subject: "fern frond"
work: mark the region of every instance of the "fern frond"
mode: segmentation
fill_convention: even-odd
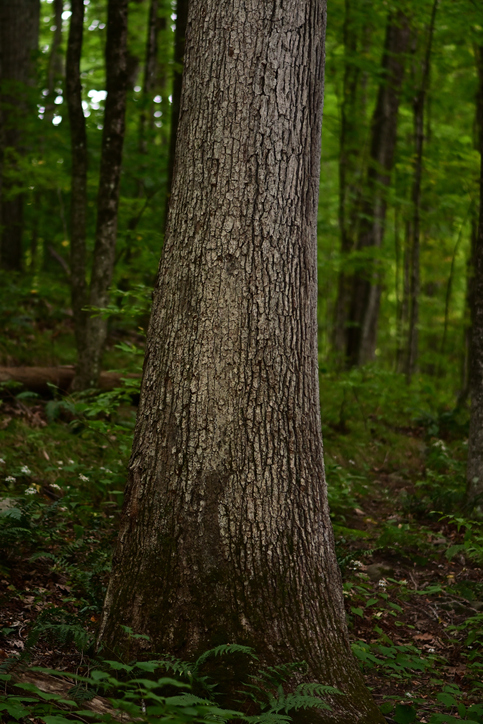
[[[286,712],[287,713],[292,710],[296,711],[300,709],[314,708],[328,710],[332,708],[319,697],[317,697],[295,693],[294,693],[281,696],[276,703],[272,703],[269,711],[272,713]]]
[[[258,661],[258,658],[251,647],[235,644],[222,644],[203,653],[196,661],[194,665],[195,669],[199,668],[207,659],[211,657],[222,656],[228,654],[240,653],[245,654]]]
[[[344,693],[334,687],[328,685],[324,685],[316,682],[310,683],[304,683],[299,685],[296,689],[296,693],[301,695],[308,696],[318,696],[322,697],[328,694],[335,695],[335,694],[342,695]]]

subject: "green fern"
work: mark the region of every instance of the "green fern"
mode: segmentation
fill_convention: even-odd
[[[253,660],[258,660],[258,658],[251,647],[234,644],[224,644],[213,648],[201,654],[194,664],[193,669],[197,671],[209,658],[219,656],[237,654],[244,654],[250,656]]]

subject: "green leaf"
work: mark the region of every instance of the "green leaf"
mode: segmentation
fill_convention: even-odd
[[[404,705],[398,704],[393,715],[394,721],[398,724],[411,724],[412,722],[416,722],[416,710],[412,706],[408,705]]]
[[[115,670],[121,670],[125,671],[130,672],[134,669],[134,666],[128,666],[130,665],[119,663],[121,662],[105,660],[104,664],[105,663],[109,665],[109,667]]]
[[[451,694],[443,692],[437,695],[437,700],[444,704],[446,706],[457,706],[457,702],[455,698]]]
[[[30,712],[17,701],[7,700],[0,701],[0,711],[5,711],[11,716],[17,720],[27,716]]]

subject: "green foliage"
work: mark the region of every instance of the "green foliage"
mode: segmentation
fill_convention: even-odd
[[[471,521],[465,518],[452,515],[446,515],[440,520],[445,520],[456,526],[458,533],[464,532],[463,542],[451,545],[446,551],[446,557],[450,560],[459,553],[464,553],[469,559],[473,559],[477,564],[481,565],[483,561],[483,524],[476,521]]]
[[[253,724],[279,724],[292,721],[291,712],[309,708],[330,709],[324,699],[327,695],[338,693],[336,689],[314,683],[298,685],[291,693],[285,691],[284,684],[290,684],[290,675],[298,665],[261,670],[251,677],[258,684],[250,688],[250,700],[258,705],[259,713],[247,715],[240,711],[219,706],[216,702],[216,683],[201,675],[203,666],[210,657],[244,654],[255,662],[257,658],[251,649],[243,646],[227,645],[206,652],[191,664],[179,660],[161,661],[157,660],[127,664],[102,659],[84,676],[36,667],[31,670],[65,678],[77,684],[69,688],[67,697],[46,693],[32,683],[17,683],[14,688],[26,691],[27,695],[0,695],[0,709],[19,722],[33,716],[48,724],[64,724],[69,721],[84,721],[86,716],[89,720],[108,723],[122,720],[123,716],[148,724],[170,721],[176,724],[191,722],[217,722],[235,719]],[[100,713],[84,707],[87,702],[100,695],[106,697],[111,706],[111,712]],[[11,680],[11,674],[1,674],[0,679],[6,682]],[[200,688],[209,696],[198,696],[194,691]],[[241,687],[238,696],[246,696],[241,682]],[[274,691],[273,686],[275,680],[281,682]],[[174,676],[158,675],[172,671]]]

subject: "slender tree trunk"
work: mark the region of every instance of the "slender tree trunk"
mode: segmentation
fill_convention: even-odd
[[[341,109],[340,153],[339,162],[339,225],[341,240],[342,267],[339,273],[337,297],[335,305],[332,346],[340,363],[344,361],[347,343],[346,335],[350,304],[352,281],[345,268],[345,262],[354,247],[357,221],[357,211],[360,201],[362,182],[362,151],[364,143],[365,97],[365,79],[360,67],[359,53],[367,51],[369,32],[358,20],[353,0],[346,0],[345,4],[344,39],[345,63]]]
[[[163,121],[166,125],[167,111],[169,107],[167,84],[167,72],[166,63],[160,64],[159,59],[159,35],[166,31],[168,10],[166,6],[166,0],[151,0],[149,6],[142,95],[142,105],[139,120],[139,151],[142,156],[147,156],[150,143],[150,135],[154,129],[154,107],[154,97],[157,90],[161,93],[162,99]],[[123,250],[124,261],[128,266],[131,260],[133,249],[134,233],[144,211],[145,205],[142,210],[131,217],[127,224],[125,246]],[[149,202],[155,192],[148,193],[145,187],[144,180],[140,178],[137,185],[137,195],[140,200],[144,196]],[[141,172],[143,176],[147,164],[141,163]]]
[[[170,141],[168,163],[168,176],[165,207],[164,226],[165,233],[173,180],[178,127],[179,119],[183,72],[183,67],[185,48],[185,41],[189,4],[190,0],[177,0],[176,7],[176,21],[174,51],[174,68],[171,113],[171,124]]]
[[[399,102],[404,73],[404,63],[410,35],[407,17],[401,11],[389,15],[387,25],[385,47],[382,64],[383,73],[371,126],[371,150],[365,197],[362,207],[362,218],[357,243],[358,252],[369,252],[364,262],[364,270],[354,274],[347,340],[347,358],[349,366],[363,364],[374,359],[375,354],[381,290],[380,267],[372,252],[381,248],[383,239],[386,211],[386,196],[389,185],[396,143]]]
[[[38,48],[40,4],[40,0],[0,0],[0,201],[0,264],[4,269],[21,271],[22,267],[23,203],[23,194],[17,189],[11,173],[17,167],[17,156],[22,154],[25,140],[22,133],[22,116],[33,111],[27,100],[27,87],[33,76],[32,54]]]
[[[431,14],[426,47],[422,64],[422,74],[420,87],[414,99],[413,108],[415,146],[414,171],[412,197],[413,216],[411,228],[411,267],[408,354],[406,369],[408,383],[417,370],[418,355],[419,325],[420,264],[420,227],[421,205],[421,186],[423,166],[424,126],[425,103],[429,84],[431,55],[435,20],[439,0],[434,0]]]
[[[476,50],[476,54],[478,77],[478,91],[479,139],[481,159],[479,224],[475,247],[474,258],[473,297],[471,339],[470,370],[470,387],[471,407],[468,446],[467,485],[467,495],[469,503],[481,514],[483,510],[483,46],[478,46]]]
[[[49,58],[47,80],[47,90],[46,107],[44,116],[47,121],[51,122],[54,114],[55,106],[54,102],[56,95],[55,89],[56,83],[63,77],[63,67],[62,56],[60,52],[60,48],[62,40],[62,26],[63,0],[54,0],[53,6],[54,8],[54,24],[55,28]]]
[[[88,301],[91,307],[104,308],[108,302],[108,293],[114,266],[120,181],[124,135],[127,75],[127,26],[128,0],[108,0],[108,15],[106,51],[106,96],[101,154],[100,178],[97,205],[97,219],[96,234]],[[77,374],[73,384],[73,389],[83,389],[96,386],[100,372],[102,356],[107,333],[107,320],[99,315],[88,317],[86,321],[84,343],[78,350]]]
[[[160,31],[165,30],[166,26],[166,16],[160,17],[159,13],[162,3],[160,0],[151,0],[149,8],[148,19],[148,30],[147,34],[143,84],[142,95],[143,93],[142,110],[140,115],[139,136],[139,144],[141,153],[147,153],[147,141],[146,134],[148,129],[152,130],[154,121],[153,112],[153,98],[155,90],[160,84],[160,73],[158,57],[158,39]],[[166,77],[166,73],[162,72],[162,78],[165,83]]]
[[[85,119],[82,104],[82,88],[80,74],[80,66],[83,38],[84,4],[83,0],[71,0],[71,13],[66,64],[66,82],[65,91],[70,124],[72,164],[70,234],[71,295],[76,343],[78,354],[87,347],[86,337],[88,314],[84,309],[88,301],[86,278],[86,225],[87,203],[87,144]]]
[[[471,343],[474,302],[474,273],[478,232],[478,219],[473,216],[471,222],[470,253],[466,265],[466,285],[465,306],[463,322],[463,350],[461,362],[461,388],[457,400],[457,405],[461,406],[465,404],[470,393],[471,355]]]
[[[468,209],[467,215],[461,225],[459,233],[453,250],[445,297],[445,307],[443,333],[440,354],[440,361],[438,367],[438,376],[441,376],[442,372],[442,365],[445,358],[447,336],[449,324],[449,317],[451,297],[455,272],[455,267],[458,250],[463,237],[463,231],[466,225],[466,222],[471,213],[473,202],[472,200]]]
[[[398,372],[404,373],[406,368],[407,356],[407,335],[409,320],[410,277],[410,258],[411,254],[410,235],[410,224],[407,219],[405,224],[403,258],[402,281],[402,296],[400,308],[399,327],[396,368]]]
[[[310,721],[376,724],[384,721],[366,689],[350,650],[326,494],[319,406],[317,335],[317,251],[316,228],[319,183],[325,22],[325,3],[299,0],[276,3],[191,0],[175,172],[165,243],[153,301],[141,397],[122,522],[99,636],[105,652],[129,647],[121,624],[151,639],[133,638],[130,657],[148,648],[189,658],[222,642],[252,645],[267,664],[306,660],[306,680],[337,685],[347,694],[332,702],[333,712],[316,711]]]

